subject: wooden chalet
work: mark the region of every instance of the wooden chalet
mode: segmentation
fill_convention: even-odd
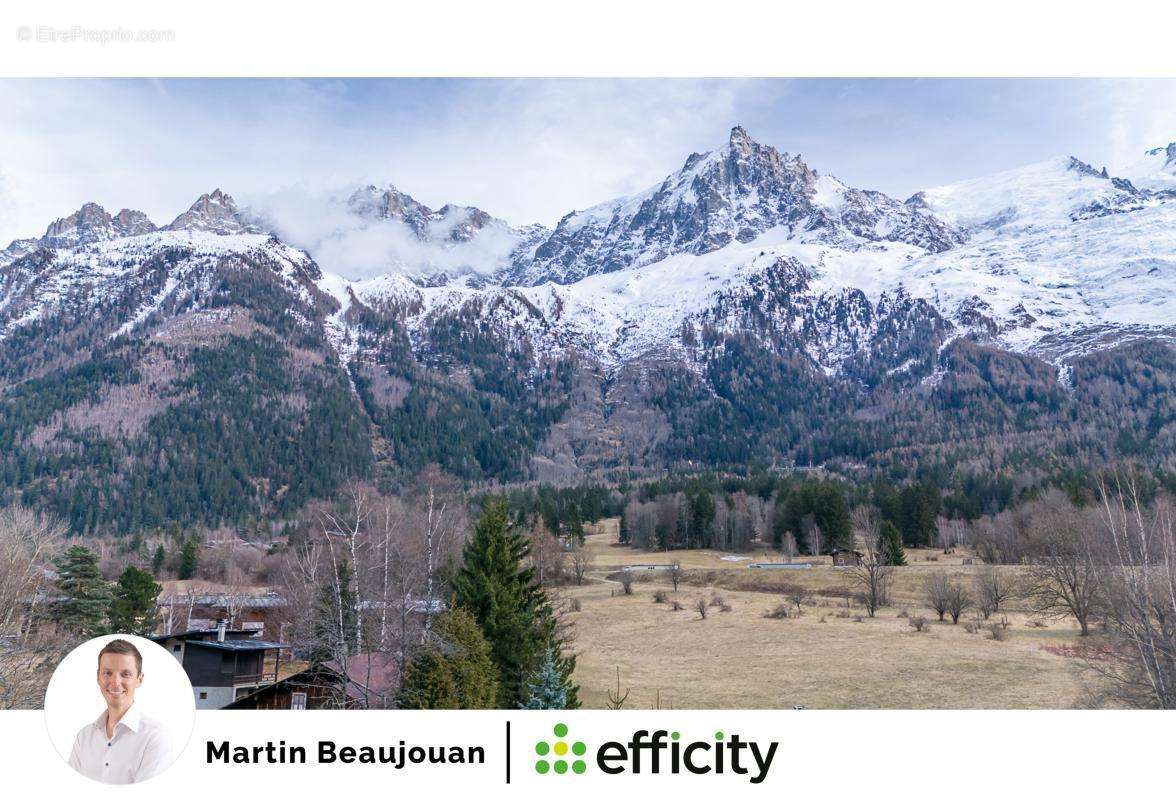
[[[260,688],[233,701],[225,708],[232,709],[295,710],[318,709],[375,709],[390,708],[399,686],[399,672],[396,660],[390,653],[369,653],[349,657],[345,667],[335,660],[312,666],[305,670]]]
[[[182,665],[192,685],[197,709],[220,709],[242,697],[276,681],[281,659],[281,651],[289,646],[256,638],[256,631],[248,629],[228,629],[226,621],[220,620],[215,628],[156,635],[149,638],[171,652]]]

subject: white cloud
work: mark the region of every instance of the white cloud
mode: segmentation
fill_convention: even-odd
[[[347,191],[323,193],[296,186],[275,192],[246,198],[249,213],[259,218],[284,241],[308,251],[324,270],[353,279],[362,279],[393,271],[415,277],[425,277],[439,272],[487,274],[508,264],[511,251],[519,244],[519,238],[505,225],[489,224],[468,241],[459,243],[446,240],[449,231],[462,221],[459,216],[436,220],[429,228],[430,241],[423,241],[406,225],[396,220],[368,219],[352,213],[346,206]]]

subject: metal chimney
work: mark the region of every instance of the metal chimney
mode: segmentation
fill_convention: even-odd
[[[223,618],[219,618],[216,623],[217,637],[217,642],[224,642],[225,640],[227,625],[227,620]]]

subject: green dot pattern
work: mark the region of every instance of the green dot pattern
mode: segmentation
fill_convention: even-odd
[[[557,774],[566,774],[569,770],[575,774],[584,774],[587,769],[587,762],[579,757],[570,762],[562,758],[555,759],[550,761],[546,758],[549,754],[560,755],[568,752],[569,747],[566,742],[558,741],[551,743],[544,741],[538,741],[535,746],[535,752],[540,758],[535,763],[535,770],[538,774],[543,775],[553,771]],[[571,753],[575,756],[584,756],[587,750],[585,742],[577,741],[570,744]],[[561,740],[568,735],[568,726],[563,723],[558,723],[552,728],[557,740]]]

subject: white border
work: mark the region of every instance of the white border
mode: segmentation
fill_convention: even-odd
[[[436,3],[380,3],[339,0],[324,5],[212,0],[186,4],[128,0],[113,4],[76,0],[8,1],[0,9],[0,75],[15,76],[702,76],[1176,76],[1172,39],[1176,24],[1176,4],[1125,0],[1113,4],[1012,0],[960,3],[929,0],[806,2],[751,0],[737,3],[652,0],[599,0],[561,3],[548,0],[448,0]],[[62,30],[173,31],[171,43],[20,42],[21,27],[33,33],[41,26]]]

